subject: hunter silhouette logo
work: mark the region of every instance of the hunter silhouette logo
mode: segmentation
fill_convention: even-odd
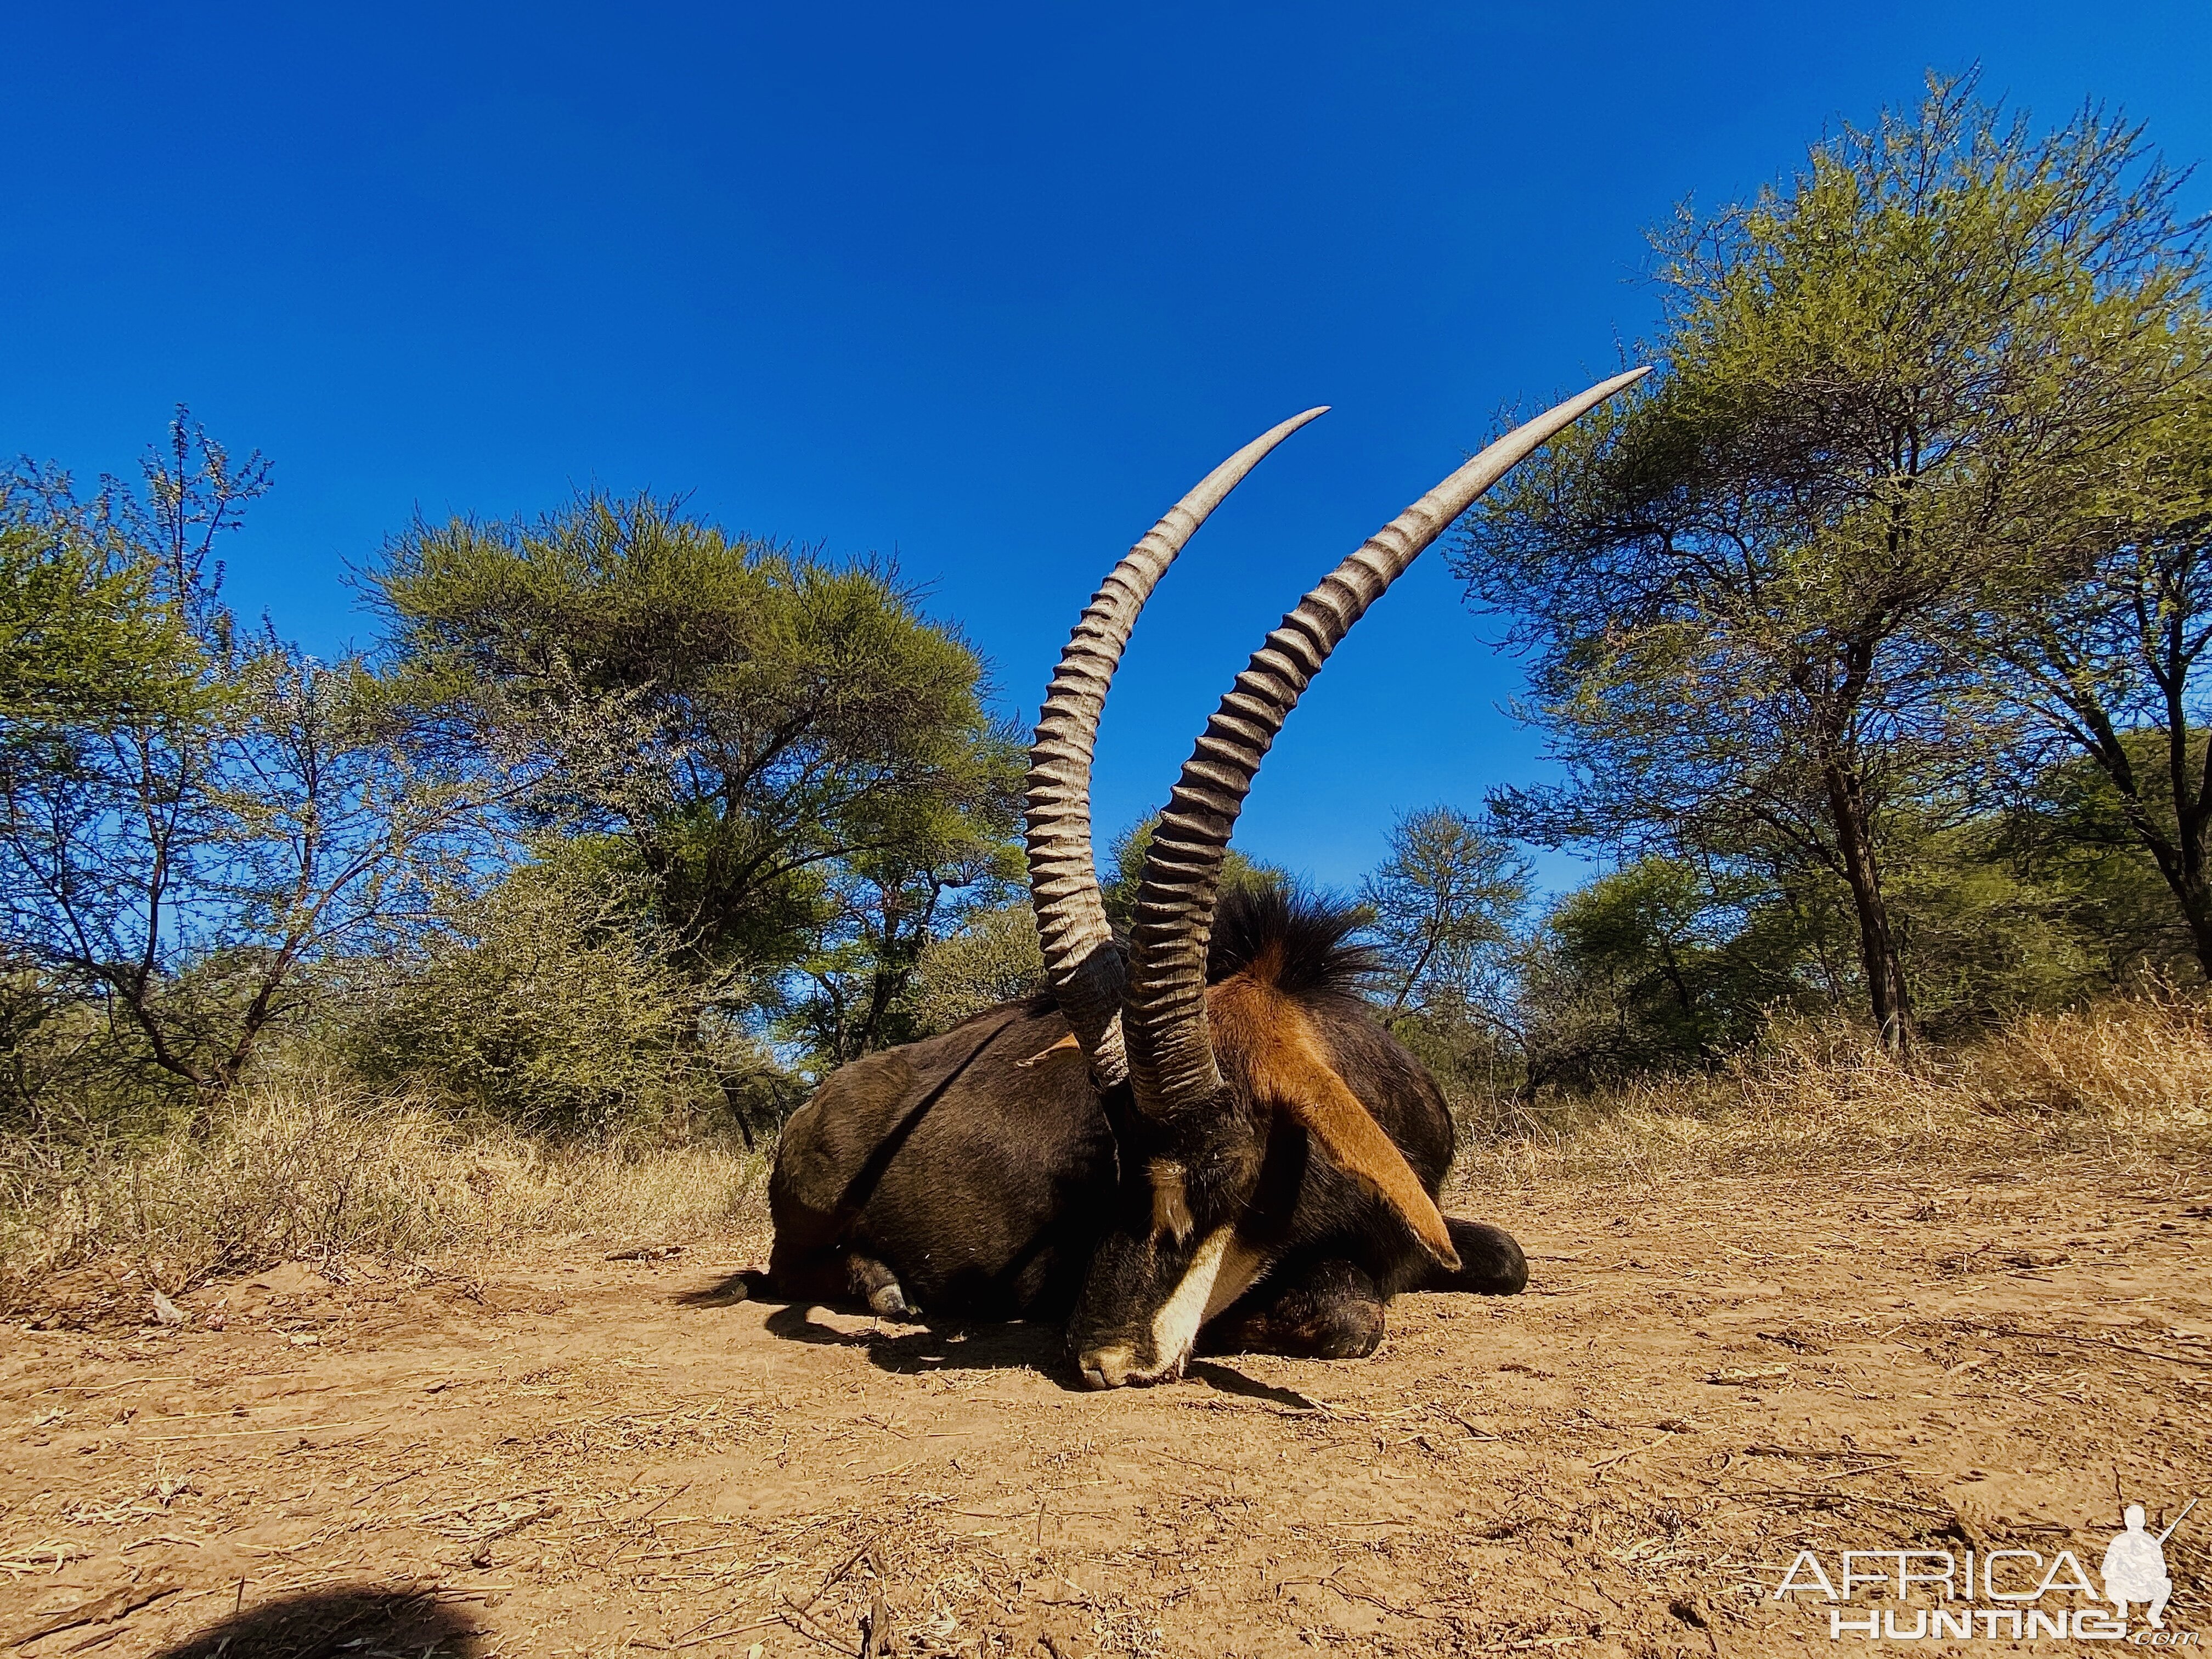
[[[2172,1589],[2164,1560],[2163,1546],[2197,1501],[2193,1499],[2164,1531],[2154,1536],[2146,1532],[2144,1510],[2140,1504],[2129,1504],[2123,1514],[2125,1530],[2111,1541],[2101,1564],[2107,1599],[2115,1606],[2118,1618],[2125,1620],[2130,1603],[2138,1601],[2147,1603],[2145,1617],[2154,1631],[2164,1629],[2163,1613]]]
[[[2100,1561],[2101,1592],[2073,1550],[2062,1548],[2051,1558],[2030,1548],[2001,1548],[1984,1551],[1884,1550],[1843,1552],[1833,1571],[1813,1551],[1799,1551],[1771,1595],[1776,1601],[1813,1594],[1828,1602],[1829,1638],[1923,1639],[2123,1641],[2143,1648],[2196,1648],[2200,1643],[2196,1632],[2167,1630],[2165,1614],[2173,1588],[2164,1547],[2197,1504],[2193,1498],[2161,1532],[2148,1531],[2142,1504],[2125,1505],[2123,1531],[2112,1537]],[[2143,1625],[2131,1628],[2130,1608],[2142,1607]],[[1862,1595],[1894,1606],[1851,1605]]]

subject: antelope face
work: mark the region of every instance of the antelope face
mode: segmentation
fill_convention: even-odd
[[[1203,1324],[1237,1299],[1267,1270],[1270,1253],[1243,1227],[1260,1180],[1264,1126],[1245,1125],[1233,1106],[1223,1114],[1233,1132],[1194,1158],[1158,1148],[1125,1185],[1115,1223],[1097,1249],[1068,1328],[1069,1349],[1086,1384],[1101,1389],[1173,1380],[1182,1375]]]

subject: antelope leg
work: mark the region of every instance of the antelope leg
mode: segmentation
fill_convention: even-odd
[[[1270,1352],[1293,1357],[1327,1359],[1364,1358],[1377,1347],[1384,1332],[1384,1300],[1370,1277],[1358,1265],[1339,1258],[1310,1263],[1288,1279],[1267,1280],[1204,1328],[1199,1340],[1201,1352]]]

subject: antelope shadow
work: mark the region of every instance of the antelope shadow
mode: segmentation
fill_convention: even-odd
[[[764,1322],[764,1329],[781,1340],[863,1349],[876,1368],[896,1375],[918,1375],[938,1371],[1034,1370],[1062,1388],[1074,1389],[1077,1382],[1067,1364],[1062,1328],[1056,1323],[1026,1322],[929,1324],[848,1331],[817,1322],[811,1316],[815,1307],[831,1304],[793,1302],[777,1309]]]
[[[851,1332],[817,1322],[810,1316],[814,1305],[793,1303],[780,1308],[765,1322],[765,1329],[781,1340],[862,1348],[879,1370],[908,1376],[948,1371],[1027,1369],[1036,1370],[1065,1391],[1088,1395],[1068,1361],[1062,1328],[1035,1321],[975,1325],[908,1328],[894,1333],[882,1327]],[[1321,1410],[1318,1403],[1298,1391],[1261,1382],[1217,1357],[1191,1361],[1184,1378],[1224,1393],[1303,1412]]]

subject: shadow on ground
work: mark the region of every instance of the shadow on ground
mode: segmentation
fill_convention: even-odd
[[[483,1652],[480,1630],[456,1605],[439,1600],[434,1592],[364,1583],[280,1597],[234,1615],[162,1651],[156,1659],[315,1659],[342,1654],[351,1659],[404,1655],[407,1659],[471,1659]]]
[[[884,1327],[850,1332],[814,1322],[809,1305],[794,1304],[779,1309],[764,1322],[764,1329],[782,1340],[863,1348],[876,1368],[894,1374],[1028,1369],[1036,1371],[1069,1392],[1085,1392],[1066,1359],[1062,1333],[1058,1326],[1032,1322],[1007,1322],[957,1328],[908,1328],[896,1334]],[[1220,1392],[1268,1402],[1296,1411],[1318,1411],[1318,1403],[1300,1392],[1261,1382],[1218,1359],[1195,1359],[1188,1365],[1185,1377]]]
[[[875,1328],[860,1331],[845,1331],[813,1321],[811,1304],[793,1304],[776,1310],[764,1322],[765,1330],[782,1340],[864,1349],[873,1365],[892,1374],[914,1375],[931,1372],[1030,1369],[1066,1388],[1074,1385],[1064,1360],[1061,1334],[1058,1326],[1029,1322],[990,1323],[970,1326]]]
[[[760,1269],[744,1269],[731,1273],[707,1285],[681,1292],[672,1298],[678,1305],[690,1307],[726,1307],[754,1300],[771,1302],[780,1299],[773,1296],[768,1274]]]
[[[1320,1411],[1320,1404],[1297,1390],[1262,1382],[1217,1359],[1194,1359],[1187,1366],[1186,1376],[1224,1393],[1267,1401],[1298,1411]]]
[[[884,1327],[848,1331],[816,1322],[811,1316],[817,1304],[783,1300],[771,1291],[765,1273],[744,1269],[674,1298],[681,1306],[723,1307],[750,1302],[780,1303],[764,1321],[763,1329],[781,1340],[864,1349],[877,1369],[899,1375],[991,1370],[1034,1370],[1070,1392],[1084,1392],[1066,1359],[1061,1327],[1041,1322],[987,1322],[975,1325]],[[1297,1391],[1262,1383],[1218,1359],[1194,1359],[1186,1370],[1187,1377],[1223,1392],[1302,1411],[1320,1410],[1316,1402]],[[866,1313],[855,1306],[842,1311]]]

